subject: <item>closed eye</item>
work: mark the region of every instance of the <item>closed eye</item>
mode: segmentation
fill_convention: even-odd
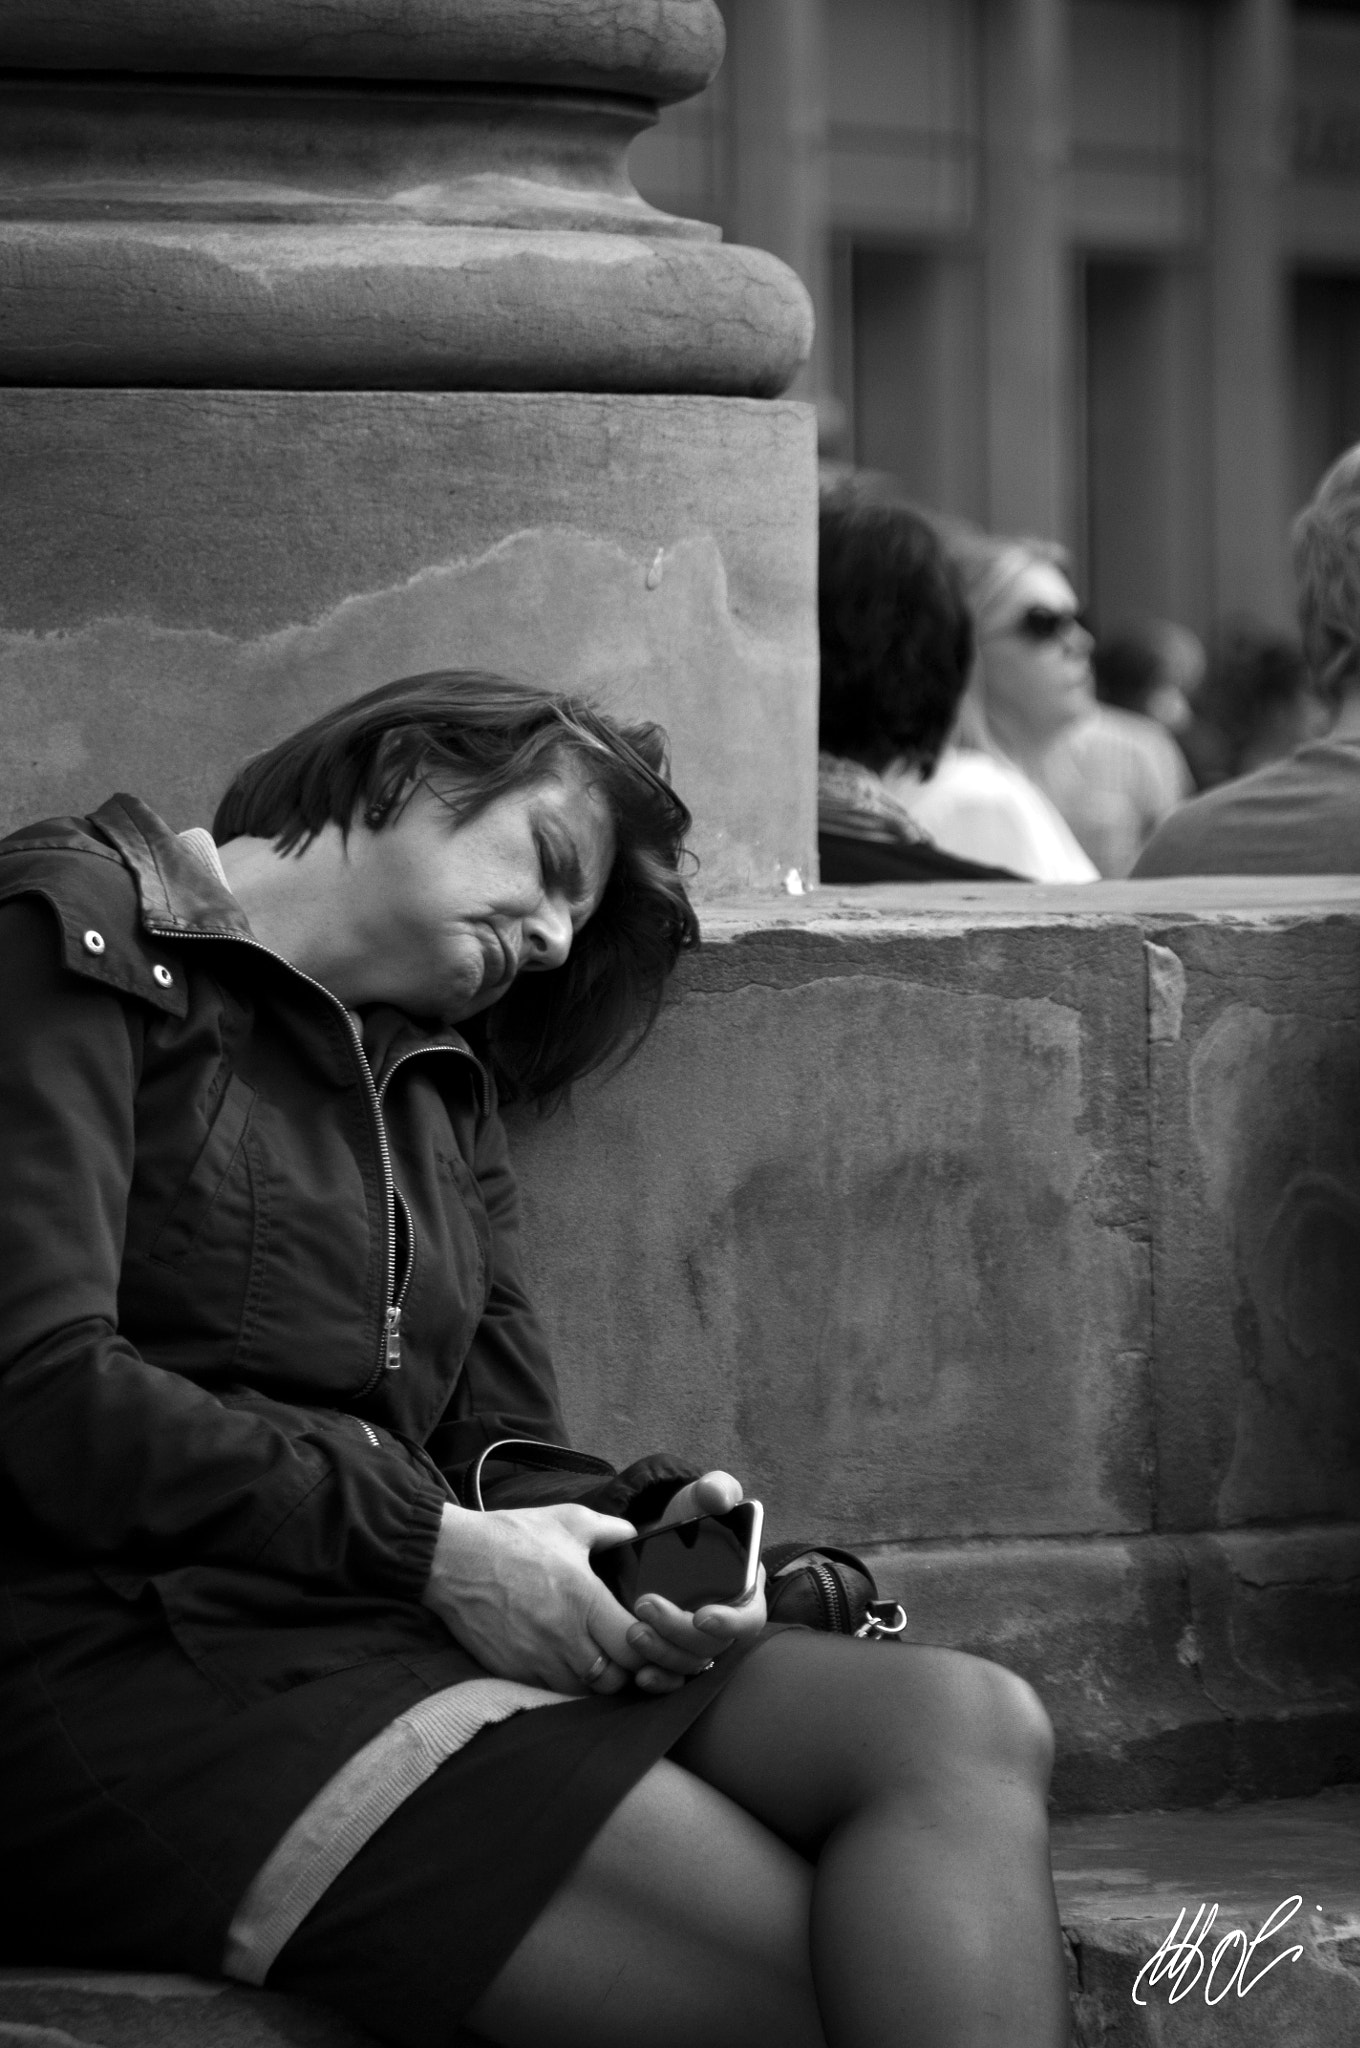
[[[575,904],[585,897],[585,880],[579,854],[570,839],[561,839],[541,827],[536,836],[536,844],[544,893],[562,895]]]

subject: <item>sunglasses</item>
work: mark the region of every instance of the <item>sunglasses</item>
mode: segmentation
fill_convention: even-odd
[[[1074,628],[1086,628],[1085,614],[1079,609],[1059,610],[1036,604],[1028,608],[1007,630],[1032,644],[1041,645],[1060,639]]]

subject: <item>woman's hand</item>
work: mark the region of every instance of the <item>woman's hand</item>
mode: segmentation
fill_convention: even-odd
[[[631,1538],[636,1532],[629,1522],[573,1504],[480,1512],[446,1504],[423,1602],[439,1616],[453,1637],[493,1674],[572,1693],[617,1691],[648,1663],[645,1654],[628,1641],[633,1620],[589,1567],[591,1550]]]
[[[732,1644],[758,1634],[766,1620],[764,1568],[760,1566],[755,1593],[741,1605],[709,1605],[691,1613],[653,1593],[638,1598],[635,1620],[626,1637],[631,1650],[646,1661],[637,1681],[653,1691],[671,1690],[703,1669]],[[713,1470],[677,1491],[655,1528],[702,1514],[723,1513],[744,1499],[742,1484],[729,1473]]]

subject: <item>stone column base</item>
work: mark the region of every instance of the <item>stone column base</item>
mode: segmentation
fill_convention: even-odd
[[[811,408],[794,402],[660,395],[13,389],[0,392],[0,552],[7,567],[0,607],[0,689],[6,709],[0,764],[0,830],[43,815],[85,809],[119,786],[141,794],[178,826],[205,821],[234,764],[331,704],[398,675],[445,666],[492,666],[593,695],[623,715],[661,718],[672,734],[676,785],[695,809],[700,894],[773,889],[790,868],[815,873],[816,551],[814,428]]]

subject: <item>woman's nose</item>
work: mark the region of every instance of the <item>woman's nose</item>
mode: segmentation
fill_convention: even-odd
[[[525,938],[528,957],[525,964],[540,969],[556,968],[564,964],[570,952],[574,931],[570,910],[559,896],[544,895],[536,909],[525,921]]]

